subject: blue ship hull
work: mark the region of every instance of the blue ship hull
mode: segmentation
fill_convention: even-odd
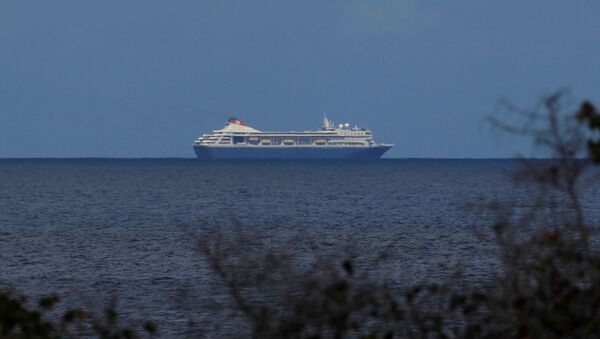
[[[227,147],[193,146],[196,154],[199,159],[213,160],[224,159],[378,159],[392,147],[386,145],[361,148],[355,147],[275,147]]]

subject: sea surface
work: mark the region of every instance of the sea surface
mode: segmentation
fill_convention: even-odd
[[[0,159],[0,285],[10,286],[27,295],[38,296],[53,292],[59,293],[67,304],[98,304],[116,302],[125,322],[134,324],[148,317],[156,322],[162,337],[185,337],[193,324],[202,323],[202,312],[183,307],[181,299],[203,300],[214,295],[214,279],[197,250],[197,235],[209,227],[227,233],[240,228],[259,234],[268,234],[270,241],[292,237],[311,240],[326,248],[345,246],[359,255],[368,255],[391,246],[398,256],[387,268],[397,273],[400,283],[447,280],[459,267],[465,279],[475,281],[491,276],[497,271],[496,247],[486,234],[495,219],[495,213],[486,206],[490,203],[501,202],[527,205],[533,193],[531,187],[514,186],[508,178],[518,165],[515,160],[452,160],[388,159],[358,162],[334,161],[250,161],[204,162],[193,159]],[[585,208],[593,222],[598,220],[599,193],[595,190],[588,193]],[[296,256],[306,255],[299,246]]]

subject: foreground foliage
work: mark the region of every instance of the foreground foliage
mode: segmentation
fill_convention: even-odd
[[[48,315],[60,301],[58,296],[52,295],[39,299],[37,306],[30,306],[25,297],[15,295],[12,291],[0,291],[0,338],[52,338],[75,337],[85,337],[94,336],[99,338],[114,339],[138,338],[139,336],[134,330],[123,326],[119,322],[118,315],[113,307],[108,307],[99,312],[87,311],[82,308],[74,308],[64,311],[58,320],[52,320]],[[156,334],[156,328],[152,322],[146,322],[143,326],[143,331],[148,335]]]
[[[238,316],[231,324],[238,331],[230,336],[264,338],[512,338],[600,338],[600,256],[596,231],[588,224],[582,207],[581,190],[595,184],[595,165],[600,164],[600,114],[591,103],[585,102],[571,114],[563,115],[565,94],[559,91],[542,102],[542,113],[505,106],[525,121],[517,127],[493,119],[492,123],[509,132],[530,137],[548,152],[554,161],[523,161],[523,169],[514,175],[515,182],[534,186],[538,194],[532,197],[528,208],[497,203],[489,207],[498,214],[492,226],[493,237],[498,246],[502,270],[493,278],[471,286],[457,280],[400,288],[384,277],[367,273],[352,256],[333,256],[314,251],[311,258],[300,260],[283,245],[275,246],[248,232],[240,232],[232,238],[218,232],[204,232],[198,239],[201,254],[230,297],[229,310],[234,310]],[[116,311],[111,306],[96,313],[79,308],[66,310],[59,316],[47,316],[59,301],[57,296],[44,297],[35,306],[10,291],[0,292],[0,338],[55,338],[70,337],[131,338],[156,334],[155,326],[148,322],[137,332],[120,324]]]
[[[199,239],[201,252],[228,290],[234,307],[248,324],[248,336],[259,338],[289,337],[294,338],[537,338],[587,338],[600,337],[600,254],[595,230],[587,225],[582,207],[581,190],[595,184],[596,169],[589,167],[600,162],[599,144],[600,114],[589,102],[584,102],[574,113],[564,114],[566,93],[558,92],[542,101],[542,112],[520,110],[510,105],[505,106],[509,112],[524,120],[517,126],[492,119],[493,124],[511,133],[531,137],[554,161],[523,161],[522,169],[514,174],[515,182],[532,186],[536,192],[527,208],[497,203],[490,206],[497,216],[492,228],[493,237],[498,247],[502,271],[492,278],[472,286],[458,280],[420,285],[399,290],[383,277],[369,275],[360,271],[351,258],[336,263],[334,257],[316,254],[309,262],[300,261],[284,248],[274,248],[252,233],[240,231],[233,240],[221,234],[206,233]]]

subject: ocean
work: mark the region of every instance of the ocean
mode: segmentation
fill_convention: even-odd
[[[185,337],[190,328],[206,320],[207,314],[182,306],[182,299],[204,300],[211,295],[216,282],[197,251],[197,235],[208,228],[226,233],[242,228],[255,234],[267,234],[270,243],[292,237],[314,241],[324,248],[351,248],[357,255],[370,254],[391,246],[398,255],[387,267],[402,284],[448,279],[458,268],[466,280],[475,281],[489,277],[497,271],[496,248],[487,233],[496,218],[487,205],[493,202],[516,202],[526,205],[532,194],[532,187],[513,186],[508,176],[517,166],[516,160],[464,160],[384,159],[377,161],[238,161],[204,162],[192,159],[11,159],[0,161],[0,283],[33,297],[55,292],[62,296],[65,304],[116,303],[125,322],[134,324],[146,318],[155,321],[162,337]],[[597,221],[600,198],[596,190],[587,195],[585,210]],[[296,255],[306,255],[299,246]]]

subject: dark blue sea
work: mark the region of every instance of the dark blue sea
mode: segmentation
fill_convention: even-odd
[[[532,193],[530,188],[515,187],[508,178],[517,165],[515,160],[421,160],[411,159],[356,162],[337,161],[203,162],[192,159],[56,159],[0,160],[0,283],[33,297],[58,292],[67,304],[117,303],[125,322],[135,323],[148,317],[156,322],[162,337],[185,337],[191,323],[202,322],[202,315],[182,306],[181,298],[194,298],[201,301],[213,294],[214,279],[198,253],[195,235],[206,228],[219,229],[226,233],[240,227],[258,234],[268,233],[271,242],[292,236],[314,240],[324,247],[346,246],[359,254],[375,253],[387,245],[393,247],[398,256],[389,268],[397,273],[401,283],[448,279],[458,268],[465,279],[475,281],[491,275],[498,269],[493,242],[485,234],[494,221],[495,213],[485,206],[492,202],[513,202],[527,204]],[[584,208],[594,216],[600,203],[599,192],[593,191]]]

